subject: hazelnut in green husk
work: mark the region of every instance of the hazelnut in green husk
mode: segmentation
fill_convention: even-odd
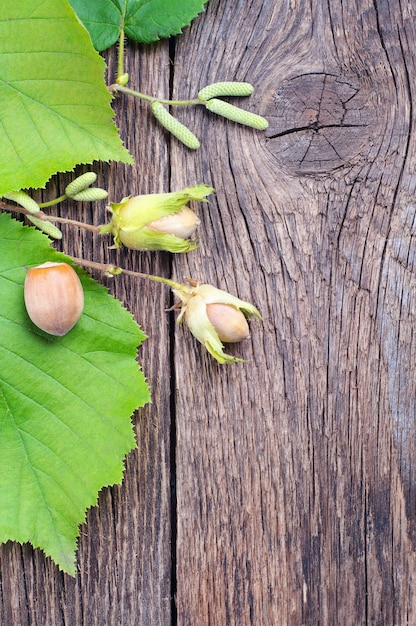
[[[185,321],[191,332],[199,342],[203,344],[210,354],[221,364],[228,364],[242,361],[242,359],[228,355],[224,351],[223,343],[233,343],[241,341],[249,337],[249,330],[247,319],[254,317],[261,318],[260,313],[253,305],[238,298],[224,291],[207,284],[192,283],[188,286],[183,285],[173,289],[174,294],[181,300],[178,322]]]
[[[190,200],[204,201],[205,197],[214,192],[211,187],[203,184],[170,193],[141,195],[124,199],[119,203],[111,203],[109,209],[112,215],[111,222],[100,227],[100,234],[112,233],[114,240],[114,248],[122,245],[135,250],[163,250],[175,253],[192,251],[198,247],[197,239],[193,237],[199,221],[197,216],[187,205]]]

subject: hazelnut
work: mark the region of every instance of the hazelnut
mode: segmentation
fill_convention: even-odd
[[[62,336],[68,333],[78,321],[82,313],[84,304],[84,296],[82,286],[78,276],[74,269],[67,263],[48,262],[30,269],[27,273],[24,286],[24,298],[27,312],[32,322],[39,328],[49,334],[56,336]]]
[[[220,340],[225,343],[234,343],[239,342],[249,337],[249,327],[245,316],[240,310],[231,305],[222,303],[211,303],[206,305],[206,312],[209,320],[214,327]]]
[[[162,233],[174,235],[183,239],[190,238],[194,233],[200,221],[195,213],[188,206],[183,206],[180,211],[174,214],[168,215],[153,221],[147,224],[147,227]]]

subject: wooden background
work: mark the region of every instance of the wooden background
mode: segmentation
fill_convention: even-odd
[[[122,135],[136,159],[136,167],[102,166],[100,180],[115,201],[124,195],[173,190],[204,181],[217,189],[208,206],[201,206],[200,250],[187,255],[115,253],[88,234],[75,238],[65,229],[64,249],[78,256],[106,260],[180,280],[191,275],[255,303],[264,319],[251,325],[251,340],[229,351],[248,360],[244,365],[219,366],[165,310],[172,304],[168,288],[121,277],[109,284],[150,336],[138,355],[152,388],[153,403],[134,417],[139,448],[127,458],[124,484],[104,490],[81,529],[76,579],[63,574],[38,551],[9,543],[0,548],[0,622],[2,626],[249,626],[403,626],[416,624],[416,478],[414,469],[416,385],[415,280],[416,246],[415,3],[402,0],[210,0],[205,11],[177,40],[146,47],[130,45],[126,54],[131,86],[161,97],[194,97],[200,87],[218,80],[249,80],[255,87],[254,95],[238,103],[269,118],[270,127],[264,134],[217,118],[202,109],[179,109],[176,114],[200,136],[203,147],[195,154],[167,136],[151,117],[145,104],[122,97],[115,104]],[[84,206],[84,217],[100,224],[105,210]],[[115,77],[115,52],[108,54],[110,77]]]

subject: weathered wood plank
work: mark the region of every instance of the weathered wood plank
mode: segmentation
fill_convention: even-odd
[[[256,86],[256,95],[240,104],[267,116],[271,122],[266,138],[200,111],[181,114],[181,119],[200,129],[205,142],[196,159],[185,158],[180,147],[172,147],[172,186],[202,178],[218,190],[208,209],[202,210],[201,250],[175,263],[177,278],[187,275],[213,283],[257,304],[264,316],[263,324],[252,323],[252,342],[231,351],[248,359],[248,364],[226,369],[216,366],[197,344],[176,359],[177,399],[177,470],[178,492],[177,581],[178,623],[182,626],[341,624],[412,624],[416,620],[412,584],[415,574],[415,486],[413,469],[415,445],[414,321],[415,317],[414,236],[415,201],[414,64],[415,8],[398,2],[262,2],[211,0],[204,21],[197,22],[178,42],[175,60],[175,96],[186,97],[213,80],[248,80]],[[185,330],[179,329],[176,341],[190,341]]]
[[[416,610],[412,583],[415,577],[415,381],[412,375],[415,358],[415,144],[413,104],[416,69],[412,50],[415,38],[415,10],[411,3],[299,0],[263,3],[258,0],[210,0],[205,13],[178,39],[173,70],[174,96],[193,96],[200,87],[215,80],[250,80],[256,87],[255,95],[239,104],[269,117],[270,127],[265,135],[216,118],[199,108],[177,112],[202,138],[202,149],[195,155],[165,137],[136,101],[130,101],[119,122],[138,163],[134,169],[117,166],[102,169],[101,182],[108,178],[111,197],[134,193],[173,189],[203,181],[218,189],[208,207],[201,207],[201,250],[175,259],[172,271],[179,281],[188,275],[212,283],[258,305],[264,321],[252,323],[251,341],[229,349],[249,362],[228,368],[216,365],[183,327],[176,329],[171,353],[167,291],[158,285],[134,284],[122,276],[109,286],[132,310],[150,337],[139,353],[153,391],[153,404],[136,416],[139,450],[128,457],[125,483],[100,494],[100,507],[89,512],[80,538],[79,573],[75,580],[61,574],[37,551],[10,544],[0,547],[0,623],[6,625],[123,625],[240,626],[414,624]],[[130,48],[127,57],[133,86],[145,86],[164,96],[169,90],[170,61],[167,42],[151,48]],[[171,260],[165,255],[112,254],[110,260],[169,276]],[[171,488],[171,467],[176,470],[177,506],[176,569],[177,615],[171,606]],[[105,247],[84,236],[73,240],[71,252],[110,259]],[[171,420],[176,418],[176,454],[171,465]]]
[[[136,282],[123,276],[106,282],[111,291],[125,303],[145,330],[149,338],[140,349],[139,358],[152,389],[152,405],[139,412],[134,418],[139,448],[127,458],[125,479],[122,485],[103,490],[99,498],[99,507],[88,512],[86,524],[82,526],[78,554],[79,571],[76,579],[59,573],[56,567],[37,551],[11,544],[0,547],[1,584],[0,603],[0,625],[9,626],[107,625],[128,626],[133,624],[166,625],[171,623],[171,498],[170,458],[171,454],[170,429],[170,358],[169,321],[164,310],[169,306],[169,291],[143,282]],[[146,108],[133,99],[125,98],[115,105],[122,134],[137,163],[133,168],[118,165],[102,166],[98,183],[109,190],[111,200],[118,201],[125,195],[168,190],[169,186],[167,145],[162,132],[157,129]],[[110,239],[94,242],[89,233],[64,230],[65,251],[76,256],[120,264],[135,270],[169,275],[169,260],[167,255],[136,255],[124,252],[109,251]],[[169,43],[144,48],[130,46],[127,63],[133,84],[138,88],[142,84],[156,93],[169,94]],[[73,218],[103,224],[105,202],[100,210],[92,216],[89,205],[69,211]],[[109,56],[109,76],[115,76],[115,49]]]

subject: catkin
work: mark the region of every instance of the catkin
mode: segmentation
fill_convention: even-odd
[[[75,179],[70,183],[69,183],[65,189],[65,193],[68,197],[72,197],[85,189],[95,182],[98,176],[93,172],[88,172],[81,175]]]
[[[222,116],[228,119],[247,126],[260,130],[264,130],[268,127],[268,123],[266,119],[256,114],[244,110],[221,100],[216,99],[212,99],[205,104],[206,108],[212,112]]]
[[[106,190],[99,188],[87,188],[77,193],[72,195],[71,198],[76,201],[84,201],[89,202],[103,200],[108,197],[108,193]]]
[[[39,229],[41,230],[52,238],[57,239],[61,239],[62,235],[61,231],[54,225],[51,222],[42,220],[31,215],[27,215],[26,217]]]
[[[26,193],[22,191],[18,191],[16,192],[8,192],[7,194],[3,194],[3,197],[7,199],[15,202],[24,208],[31,213],[34,214],[38,213],[40,210],[38,203]]]
[[[208,85],[199,91],[198,95],[198,99],[205,101],[221,96],[250,96],[253,92],[254,88],[250,83],[244,82],[233,82],[230,81],[226,82],[219,82]]]
[[[199,148],[200,143],[197,137],[185,126],[170,114],[160,102],[156,101],[151,104],[152,111],[157,120],[172,134],[185,145],[191,149],[195,150]]]

